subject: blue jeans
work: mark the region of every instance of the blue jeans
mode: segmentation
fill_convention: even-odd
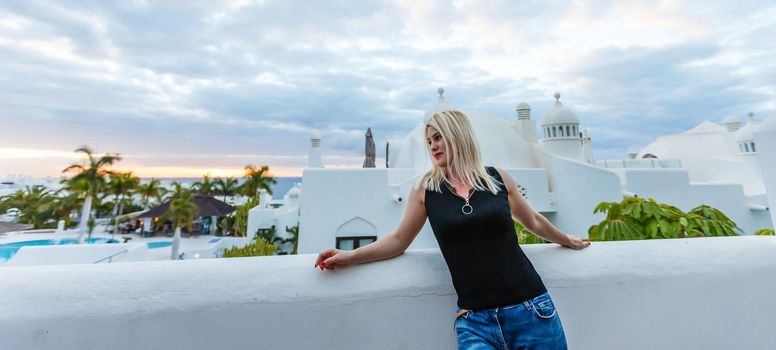
[[[549,293],[545,293],[519,304],[505,306],[492,309],[472,310],[466,311],[456,320],[454,325],[457,335],[458,349],[463,350],[497,349],[501,350],[524,349],[552,350],[557,349],[568,349],[562,324]]]

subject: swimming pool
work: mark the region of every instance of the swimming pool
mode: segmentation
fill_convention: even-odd
[[[148,242],[146,243],[149,249],[167,247],[171,246],[172,242],[170,241],[161,241],[157,242]]]
[[[2,244],[0,244],[0,261],[7,261],[16,254],[21,247],[28,246],[64,245],[77,244],[77,238],[69,238],[67,239],[58,239],[38,240],[24,241]],[[86,245],[87,244],[119,243],[117,240],[108,238],[90,238],[85,240]]]

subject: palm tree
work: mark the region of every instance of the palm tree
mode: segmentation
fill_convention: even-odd
[[[107,193],[114,196],[113,205],[113,219],[114,223],[113,232],[114,236],[118,229],[118,217],[123,214],[123,198],[131,198],[132,193],[136,190],[140,182],[139,178],[133,175],[131,171],[124,173],[114,173],[109,175],[110,179],[107,185]]]
[[[245,168],[245,175],[246,181],[240,186],[240,192],[250,198],[254,199],[258,199],[258,192],[261,188],[265,190],[270,194],[272,194],[271,185],[278,183],[273,177],[269,175],[269,166],[260,166],[248,165]]]
[[[44,228],[51,225],[54,204],[57,198],[51,191],[40,185],[30,187],[28,186],[23,190],[18,190],[12,194],[3,197],[1,207],[8,208],[15,208],[19,209],[19,215],[15,221],[19,223],[32,224],[34,228]]]
[[[79,229],[78,244],[84,243],[83,242],[91,212],[92,202],[95,200],[100,189],[105,183],[105,176],[113,173],[106,168],[121,160],[120,155],[107,153],[96,159],[92,150],[86,146],[84,146],[74,151],[78,153],[82,153],[86,156],[87,160],[84,164],[72,164],[64,169],[63,173],[72,172],[78,172],[70,180],[85,186],[86,196],[83,206],[79,224]],[[91,235],[91,229],[88,234]]]
[[[223,201],[226,202],[226,197],[231,196],[235,194],[238,188],[238,181],[232,177],[226,178],[217,178],[214,182],[215,188],[217,189],[216,193],[223,196]]]
[[[192,226],[192,222],[199,208],[192,202],[193,193],[187,190],[182,192],[170,202],[169,210],[162,216],[161,221],[171,220],[175,229],[175,231],[172,243],[171,260],[177,260],[180,247],[181,233],[181,228],[185,225],[190,233]]]
[[[55,200],[44,204],[38,210],[49,212],[54,219],[59,220],[64,220],[65,224],[65,228],[69,227],[72,223],[71,215],[82,206],[83,198],[81,198],[77,192],[69,192],[66,188],[62,188],[55,192]]]
[[[172,181],[171,185],[173,189],[165,188],[164,191],[164,196],[166,200],[171,200],[179,197],[183,194],[187,192],[191,192],[192,191],[184,186],[184,185],[177,181]]]
[[[233,214],[234,220],[234,224],[233,228],[236,236],[241,237],[249,237],[255,233],[247,232],[248,217],[250,209],[251,209],[258,205],[258,198],[251,198],[245,203],[241,205],[236,208]]]
[[[144,209],[148,209],[150,200],[152,198],[157,200],[157,202],[161,202],[161,198],[163,193],[163,189],[159,180],[153,177],[148,183],[144,184],[139,184],[137,188],[136,193],[140,195],[142,204]]]
[[[215,192],[215,183],[210,180],[209,174],[205,174],[202,181],[198,181],[192,184],[191,188],[195,191],[203,195],[212,196]]]

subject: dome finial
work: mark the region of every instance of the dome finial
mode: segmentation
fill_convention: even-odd
[[[442,87],[439,87],[437,91],[439,95],[439,99],[440,101],[444,100],[444,96],[443,95],[445,91],[446,90]]]
[[[750,121],[754,118],[753,117],[754,113],[751,111],[747,113],[747,115]]]
[[[556,100],[555,105],[560,107],[561,103],[559,100],[561,96],[562,95],[558,92],[557,92],[553,95]]]

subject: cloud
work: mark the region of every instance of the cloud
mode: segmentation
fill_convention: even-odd
[[[365,128],[372,127],[379,157],[383,157],[385,139],[402,137],[420,122],[425,108],[435,102],[437,86],[446,86],[448,100],[458,107],[513,118],[516,103],[530,102],[538,119],[552,104],[552,92],[561,91],[564,103],[573,107],[592,135],[596,152],[608,157],[645,144],[661,134],[683,131],[705,119],[720,120],[725,114],[742,114],[751,109],[763,116],[776,111],[774,47],[764,44],[776,36],[776,7],[767,2],[743,0],[735,3],[709,3],[701,7],[687,1],[574,2],[454,1],[307,1],[237,1],[192,3],[135,1],[123,2],[79,1],[66,5],[53,1],[10,2],[0,5],[0,120],[0,147],[69,151],[85,143],[102,151],[126,153],[126,163],[139,167],[238,169],[246,162],[275,165],[296,173],[305,165],[310,133],[317,129],[323,134],[324,159],[337,166],[361,165]],[[33,159],[0,160],[0,171],[11,172],[33,169]],[[62,159],[50,158],[51,169],[63,167]]]

